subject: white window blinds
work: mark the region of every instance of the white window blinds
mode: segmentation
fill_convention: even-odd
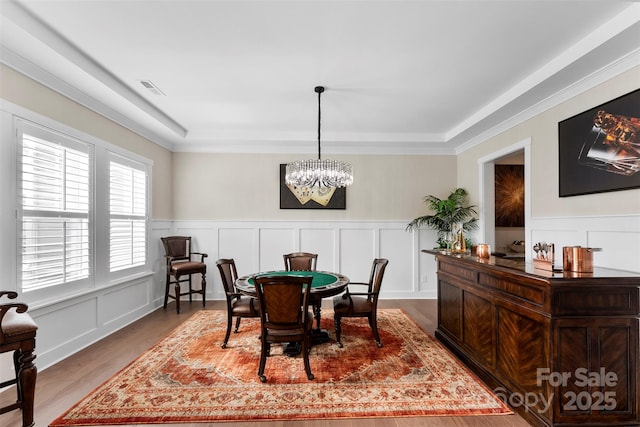
[[[114,160],[110,162],[109,198],[110,212],[110,272],[132,267],[144,265],[146,261],[146,204],[147,192],[146,171],[144,166],[133,165],[128,162]]]
[[[90,237],[89,228],[91,166],[91,151],[89,146],[36,126],[25,125],[23,130],[20,161],[21,179],[21,264],[22,290],[27,291],[88,278],[91,271]]]

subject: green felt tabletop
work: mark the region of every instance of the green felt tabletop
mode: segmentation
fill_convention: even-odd
[[[329,285],[334,283],[338,281],[338,278],[334,275],[329,273],[314,271],[273,271],[259,274],[259,276],[313,276],[311,288],[321,287]],[[255,285],[254,281],[251,277],[248,281],[248,284]]]

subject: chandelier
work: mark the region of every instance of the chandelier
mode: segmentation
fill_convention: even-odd
[[[320,98],[325,88],[322,86],[318,86],[314,89],[318,96],[318,158],[291,162],[286,165],[286,171],[285,180],[287,184],[299,187],[343,187],[350,186],[353,182],[352,165],[346,162],[333,160],[321,159],[321,115]]]

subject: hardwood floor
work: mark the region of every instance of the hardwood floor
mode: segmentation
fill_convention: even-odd
[[[97,387],[162,338],[192,314],[201,308],[201,303],[181,303],[181,313],[177,315],[172,304],[165,311],[161,308],[121,330],[39,373],[37,380],[35,411],[36,426],[45,427],[67,409]],[[530,425],[518,415],[454,417],[367,418],[363,419],[294,421],[252,422],[251,427],[305,426],[310,427],[416,427],[428,426],[449,427],[456,426],[483,427],[524,427]],[[433,336],[437,321],[436,300],[380,300],[380,308],[401,308],[426,331]],[[0,415],[0,425],[10,427],[21,426],[21,414],[18,410]],[[174,426],[197,427],[208,425],[219,427],[240,425],[241,423],[193,423],[189,424],[173,424]],[[0,394],[0,406],[12,401],[15,397],[15,391],[10,389]],[[208,301],[206,309],[225,309],[225,303],[221,301]]]

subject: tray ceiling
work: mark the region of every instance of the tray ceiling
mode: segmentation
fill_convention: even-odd
[[[322,97],[323,153],[455,153],[554,101],[584,89],[580,84],[602,73],[618,73],[640,63],[640,4],[620,1],[326,1],[143,1],[2,1],[1,61],[174,151],[275,152],[314,153],[318,114],[315,85],[327,87]]]

